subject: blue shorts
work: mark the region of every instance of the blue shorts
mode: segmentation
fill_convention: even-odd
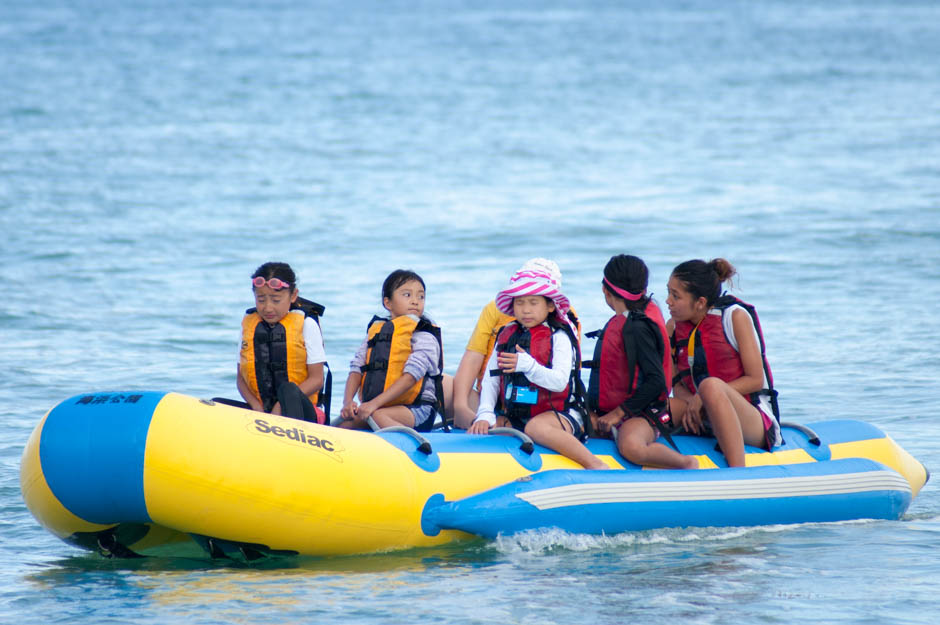
[[[572,433],[574,437],[580,440],[582,439],[584,433],[582,420],[579,412],[572,410],[567,411],[557,411],[556,413],[559,419],[562,419],[568,422],[572,428]]]
[[[433,423],[437,414],[432,404],[422,404],[420,405],[411,405],[406,407],[411,411],[414,418],[414,429],[428,431],[433,427]]]

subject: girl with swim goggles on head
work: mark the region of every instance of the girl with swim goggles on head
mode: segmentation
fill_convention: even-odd
[[[242,323],[242,335],[237,372],[237,385],[239,392],[252,409],[319,423],[325,423],[325,412],[316,405],[323,387],[326,358],[319,319],[324,307],[299,297],[295,274],[287,263],[269,262],[260,266],[253,274],[251,283],[256,306],[247,311]]]

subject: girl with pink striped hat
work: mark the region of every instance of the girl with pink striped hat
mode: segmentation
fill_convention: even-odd
[[[482,309],[455,374],[452,378],[444,374],[444,384],[445,398],[453,398],[446,401],[448,413],[456,426],[462,429],[468,429],[476,417],[482,385],[486,375],[488,361],[494,350],[498,333],[506,324],[514,320],[511,314],[504,313],[497,306],[495,300],[490,300]],[[543,258],[533,258],[528,260],[520,267],[519,271],[531,270],[547,273],[556,284],[561,287],[562,277],[560,269],[554,261]],[[580,323],[573,308],[565,314],[576,329],[580,338]]]
[[[510,426],[523,431],[535,442],[558,452],[589,469],[608,469],[607,465],[588,450],[581,441],[585,434],[585,425],[590,426],[581,403],[579,370],[580,360],[578,339],[566,317],[571,304],[561,290],[558,277],[540,268],[524,268],[514,274],[506,287],[497,294],[495,302],[500,311],[515,318],[499,332],[483,383],[476,418],[468,430],[470,434],[486,434],[494,426]]]

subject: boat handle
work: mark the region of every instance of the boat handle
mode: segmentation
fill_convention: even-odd
[[[490,434],[503,434],[512,436],[521,440],[520,450],[529,455],[533,454],[534,448],[534,444],[531,438],[523,432],[514,428],[508,427],[497,427],[488,429]]]
[[[396,432],[405,434],[415,439],[419,444],[417,450],[427,455],[432,454],[432,447],[430,442],[422,435],[412,428],[402,425],[398,425],[380,428],[371,415],[368,419],[369,425],[373,431],[377,433]]]
[[[786,427],[797,430],[807,436],[809,443],[815,446],[820,446],[821,442],[819,436],[810,428],[801,424],[793,422],[781,422],[780,427]]]

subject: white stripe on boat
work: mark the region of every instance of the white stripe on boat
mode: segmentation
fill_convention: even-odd
[[[910,485],[904,477],[893,471],[885,470],[845,474],[798,477],[786,477],[684,482],[617,483],[574,484],[520,493],[515,495],[542,510],[570,506],[594,504],[637,502],[726,500],[834,495],[889,490],[911,493]]]

